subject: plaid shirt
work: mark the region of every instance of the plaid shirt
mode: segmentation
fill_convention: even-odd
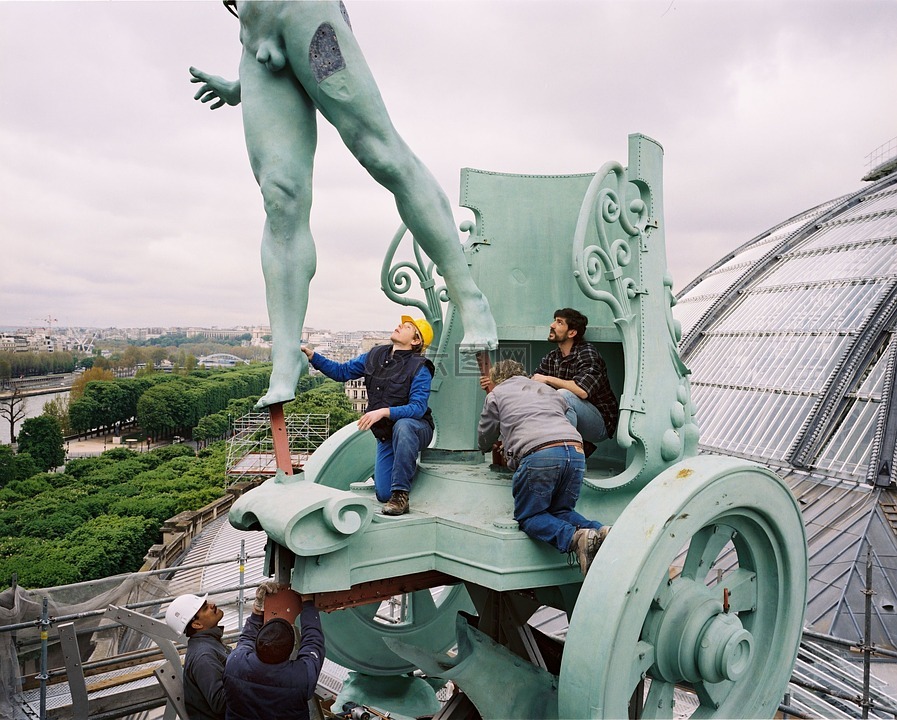
[[[543,358],[536,373],[556,377],[563,380],[570,380],[587,393],[587,399],[601,412],[609,437],[613,437],[616,432],[619,415],[619,404],[610,387],[605,361],[589,342],[575,343],[566,358],[557,348]]]

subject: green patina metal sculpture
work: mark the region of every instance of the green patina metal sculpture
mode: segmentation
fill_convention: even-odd
[[[357,43],[343,2],[236,2],[243,48],[238,81],[231,81],[191,68],[192,82],[203,83],[195,97],[213,108],[242,103],[245,138],[252,170],[260,186],[267,217],[262,239],[262,261],[273,344],[273,366],[270,387],[258,406],[263,407],[293,399],[299,377],[308,367],[299,345],[308,303],[309,284],[317,266],[309,221],[312,199],[312,171],[317,138],[316,122],[318,112],[334,125],[348,148],[372,177],[394,195],[399,215],[437,265],[462,316],[466,332],[463,343],[469,349],[495,348],[497,335],[488,302],[471,279],[456,231],[449,201],[428,169],[403,141],[392,124],[375,81]]]
[[[552,548],[527,537],[512,518],[511,474],[492,467],[476,448],[476,424],[484,399],[475,358],[457,351],[464,334],[459,309],[435,286],[433,269],[416,249],[416,263],[391,263],[404,229],[397,234],[383,270],[384,289],[393,300],[422,309],[439,335],[429,354],[437,368],[431,398],[437,435],[419,464],[411,513],[394,518],[377,513],[371,485],[374,438],[349,425],[330,437],[297,476],[280,474],[236,502],[229,517],[237,528],[267,531],[272,568],[302,593],[315,593],[324,609],[341,608],[325,616],[329,658],[366,676],[398,676],[416,669],[458,683],[483,717],[627,717],[630,708],[643,717],[672,717],[675,686],[692,688],[702,717],[773,717],[796,658],[806,598],[807,556],[801,513],[792,495],[776,474],[745,460],[696,454],[698,437],[686,368],[677,355],[678,327],[672,316],[672,282],[666,270],[662,186],[662,148],[647,136],[631,135],[627,167],[610,162],[593,175],[548,176],[508,175],[467,169],[462,172],[461,204],[475,213],[464,250],[473,277],[491,305],[498,326],[498,356],[519,359],[532,371],[549,348],[546,319],[556,307],[577,307],[590,318],[586,339],[599,347],[621,406],[617,437],[602,443],[590,458],[577,511],[614,527],[585,578]],[[541,604],[566,611],[570,622],[565,644],[555,655],[525,622]],[[402,593],[405,600],[399,622],[383,623],[375,616],[384,598]],[[423,302],[406,298],[415,276],[426,297]],[[497,681],[509,691],[494,692]]]

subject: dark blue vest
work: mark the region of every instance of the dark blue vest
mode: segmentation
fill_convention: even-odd
[[[434,365],[421,354],[410,350],[399,350],[392,353],[392,345],[382,345],[374,347],[367,355],[364,378],[368,399],[367,411],[408,404],[412,379],[421,367],[425,366],[432,376],[435,372]],[[394,422],[390,418],[384,418],[372,426],[371,430],[378,440],[391,440]],[[434,428],[431,411],[428,407],[423,420]]]

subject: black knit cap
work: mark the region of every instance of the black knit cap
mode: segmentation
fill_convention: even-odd
[[[288,659],[293,649],[295,640],[293,625],[283,618],[274,618],[265,623],[260,630],[255,643],[256,653],[261,661],[268,664],[278,664]]]

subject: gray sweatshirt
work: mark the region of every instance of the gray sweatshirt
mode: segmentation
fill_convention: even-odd
[[[581,442],[581,436],[565,417],[567,403],[555,388],[522,376],[516,376],[503,381],[487,395],[478,425],[478,444],[482,451],[487,452],[500,435],[503,439],[503,452],[511,469],[515,469],[521,458],[534,448],[543,444],[566,440]]]

